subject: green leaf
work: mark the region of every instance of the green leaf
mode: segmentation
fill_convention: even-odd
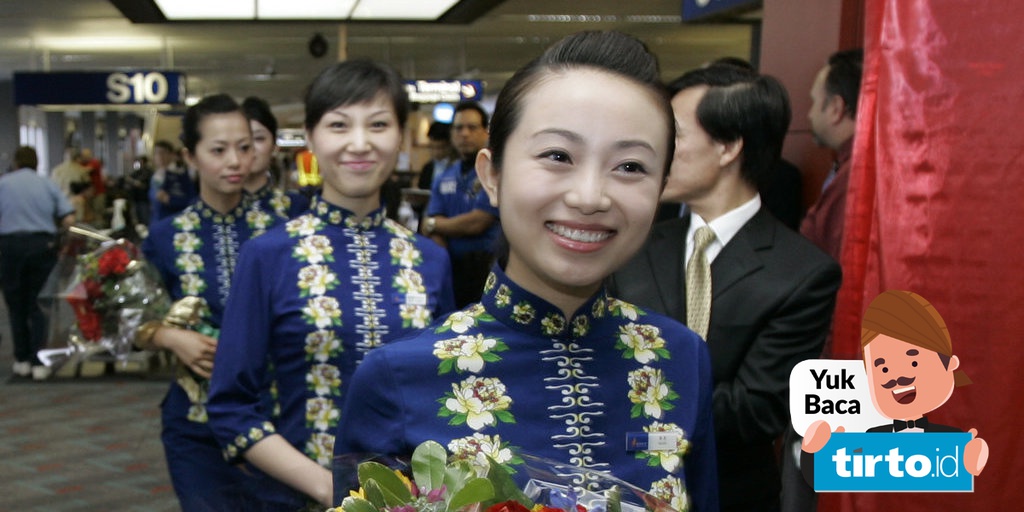
[[[522,491],[513,479],[507,470],[492,458],[488,457],[489,466],[486,478],[490,481],[494,491],[494,495],[491,499],[486,500],[482,508],[485,510],[495,503],[511,500],[517,501],[524,505],[528,509],[533,507],[533,503]]]
[[[484,478],[477,477],[470,480],[459,490],[451,496],[447,503],[447,511],[452,512],[456,511],[467,505],[487,500],[494,496],[494,488],[491,482]]]
[[[377,508],[367,501],[359,498],[347,497],[342,501],[342,508],[346,512],[379,512]]]
[[[636,402],[631,409],[631,418],[635,418],[640,417],[643,412],[643,404],[637,403]]]
[[[517,423],[512,413],[506,410],[500,410],[498,411],[494,411],[494,415],[501,421],[507,423]]]
[[[621,507],[621,489],[616,485],[614,485],[605,491],[606,503],[606,512],[622,512]]]
[[[367,480],[362,486],[363,493],[366,498],[372,505],[378,509],[383,509],[386,505],[386,501],[382,490],[376,480]]]
[[[358,465],[358,474],[360,483],[365,487],[368,481],[372,479],[379,485],[385,501],[388,506],[396,506],[408,503],[413,499],[410,491],[402,480],[396,475],[392,469],[379,463],[368,461]]]
[[[443,375],[451,372],[454,368],[455,359],[452,358],[442,360],[439,366],[438,375]]]
[[[419,489],[428,491],[438,489],[444,484],[444,479],[447,455],[445,448],[435,441],[426,441],[415,448],[411,461],[413,480]]]

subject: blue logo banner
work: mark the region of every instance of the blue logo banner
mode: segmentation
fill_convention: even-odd
[[[919,433],[833,433],[825,447],[814,455],[814,489],[819,492],[973,492],[973,476],[964,469],[963,448],[972,439],[969,433]]]

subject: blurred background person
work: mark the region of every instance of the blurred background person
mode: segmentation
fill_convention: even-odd
[[[58,258],[58,230],[72,226],[75,217],[74,209],[57,185],[37,173],[38,157],[34,148],[22,146],[15,151],[12,171],[0,178],[0,282],[7,307],[13,340],[14,356],[13,373],[20,377],[31,376],[36,379],[46,379],[50,371],[37,357],[38,351],[45,347],[48,330],[45,315],[37,299]]]
[[[194,202],[198,194],[197,185],[188,170],[178,165],[176,149],[171,143],[165,140],[155,142],[153,152],[154,174],[150,184],[152,213],[149,222],[154,223],[164,218],[181,211]]]

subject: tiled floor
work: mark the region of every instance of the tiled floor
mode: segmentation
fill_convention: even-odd
[[[160,438],[159,402],[167,388],[167,379],[149,374],[119,374],[90,377],[53,377],[47,381],[39,382],[11,376],[12,348],[5,306],[0,299],[0,468],[0,512],[43,511],[135,511],[158,512],[179,510],[167,473]]]

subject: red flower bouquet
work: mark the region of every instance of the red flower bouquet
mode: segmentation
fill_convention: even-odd
[[[169,306],[169,300],[154,270],[143,259],[137,246],[125,240],[107,240],[93,250],[78,254],[72,281],[62,296],[73,312],[74,318],[69,334],[71,346],[85,346],[94,351],[90,345],[99,346],[117,356],[123,356],[130,350],[135,332],[144,321],[161,318]],[[96,233],[74,228],[76,233],[94,237],[103,236]]]

